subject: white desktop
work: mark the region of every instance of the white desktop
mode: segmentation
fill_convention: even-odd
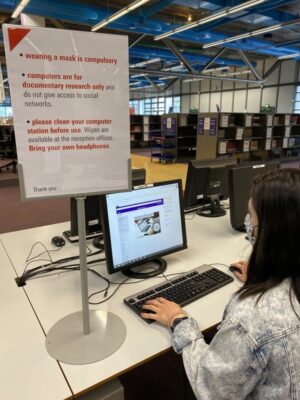
[[[29,400],[53,398],[62,399],[67,398],[72,393],[77,395],[114,378],[170,348],[170,334],[166,328],[155,323],[150,326],[126,307],[123,303],[124,298],[164,280],[161,276],[142,281],[138,281],[134,284],[121,286],[114,296],[100,306],[92,305],[92,309],[101,309],[113,312],[124,321],[127,331],[126,340],[116,353],[102,361],[85,365],[70,365],[56,362],[48,355],[45,347],[40,344],[45,340],[45,335],[54,323],[66,315],[81,310],[80,279],[79,272],[57,273],[29,280],[24,288],[17,288],[13,278],[22,274],[26,264],[25,260],[35,242],[40,241],[50,249],[55,250],[50,242],[52,237],[63,232],[68,226],[68,222],[3,234],[0,237],[2,244],[2,285],[9,288],[13,295],[7,303],[6,292],[1,291],[2,303],[5,307],[2,320],[7,330],[2,329],[0,334],[1,342],[1,370],[6,370],[6,381],[0,384],[0,398]],[[187,271],[203,264],[211,264],[223,271],[231,274],[224,265],[248,256],[250,247],[243,234],[233,230],[230,226],[228,215],[214,219],[208,219],[190,214],[186,216],[187,249],[165,256],[168,266],[166,275]],[[196,318],[202,331],[213,326],[221,321],[224,308],[233,293],[239,288],[240,284],[236,281],[216,291],[187,306],[185,310]],[[73,255],[78,255],[78,244],[67,243],[61,250],[51,253],[54,260]],[[125,277],[119,272],[109,276],[105,262],[99,262],[93,267],[113,283],[120,283]],[[93,293],[105,288],[105,282],[89,273],[89,293]],[[14,355],[13,368],[8,368],[11,362],[12,350],[6,346],[8,342],[13,349],[17,345],[25,350]],[[20,376],[30,387],[27,392],[16,386],[16,376]],[[40,355],[40,360],[46,360],[42,368],[38,362],[32,366],[30,354]],[[94,302],[105,300],[103,293],[93,297]],[[112,284],[108,293],[108,297],[116,286]],[[27,308],[27,314],[21,311],[22,320],[18,311]],[[35,377],[35,369],[39,376],[38,386]],[[14,298],[20,303],[16,311]],[[27,329],[27,334],[23,334],[22,326]],[[18,330],[9,335],[16,325]],[[28,349],[28,341],[33,344]],[[92,244],[88,242],[90,249]]]

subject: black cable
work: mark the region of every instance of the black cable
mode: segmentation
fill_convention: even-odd
[[[94,305],[98,305],[103,303],[107,301],[114,296],[114,295],[118,290],[126,281],[130,279],[128,276],[127,278],[125,278],[123,282],[119,283],[119,285],[117,287],[110,296],[99,302],[93,302],[89,301],[89,304]],[[88,300],[89,299],[98,294],[103,292],[105,289],[102,290],[97,292],[95,292],[88,296]]]
[[[28,262],[25,267],[23,272],[22,275],[23,276],[28,267],[32,262],[41,261],[48,261],[48,259],[39,259],[37,258],[45,253],[47,253],[49,257],[51,263],[48,264],[50,264],[59,262],[59,260],[57,261],[53,261],[51,257],[50,252],[55,252],[60,251],[62,247],[55,249],[48,250],[45,245],[41,242],[37,242],[32,245],[32,246],[28,256],[25,262]],[[29,258],[32,253],[33,249],[37,244],[40,244],[45,250],[45,251],[36,256]],[[92,251],[87,245],[86,247],[89,251],[89,253],[87,253],[87,256],[98,254],[101,252],[99,251],[92,253]],[[80,257],[78,256],[74,256],[68,258],[60,259],[64,261],[62,262],[68,262],[65,260],[69,259],[70,261],[74,259],[78,259]]]
[[[77,259],[80,257],[76,256],[77,257],[70,257],[63,259],[55,261],[57,262],[50,263],[40,266],[28,270],[19,277],[15,279],[18,286],[24,286],[26,283],[26,281],[38,275],[44,274],[62,269],[67,270],[67,269],[72,270],[72,267],[80,267],[80,263],[66,265],[61,267],[55,266],[67,262],[74,260],[72,259]],[[87,264],[88,265],[94,264],[100,262],[105,261],[105,258],[99,259],[88,261]],[[102,251],[97,251],[87,256],[97,255]],[[75,268],[75,270],[77,269],[79,268]],[[105,278],[101,276],[103,279]]]

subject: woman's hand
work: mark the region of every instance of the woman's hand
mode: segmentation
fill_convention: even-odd
[[[179,305],[174,302],[165,299],[161,297],[148,301],[143,305],[143,309],[147,312],[141,312],[141,317],[148,319],[151,319],[157,321],[166,326],[171,327],[176,316],[177,317],[181,317],[186,316],[186,314]]]
[[[229,266],[234,268],[232,270],[232,271],[236,278],[242,282],[246,282],[247,278],[248,262],[246,261],[240,261],[233,263]]]

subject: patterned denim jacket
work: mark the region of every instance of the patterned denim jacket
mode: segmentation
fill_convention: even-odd
[[[269,291],[256,303],[256,297],[251,297],[241,300],[235,295],[225,309],[224,317],[217,333],[209,346],[205,344],[203,337],[195,320],[190,318],[177,325],[172,336],[172,344],[175,351],[182,354],[185,367],[189,380],[198,400],[241,400],[245,399],[268,400],[300,400],[300,320],[295,313],[290,302],[290,280],[285,280],[279,285]],[[295,310],[300,316],[300,305],[292,292],[291,296]]]

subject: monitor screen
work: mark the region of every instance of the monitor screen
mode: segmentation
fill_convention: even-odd
[[[187,248],[185,225],[182,203],[182,194],[181,179],[153,184],[127,192],[120,192],[103,196],[101,209],[106,258],[108,272],[112,273],[141,265],[177,251]]]
[[[244,223],[245,217],[248,211],[248,200],[253,178],[259,174],[264,174],[270,170],[280,167],[280,161],[258,161],[253,163],[242,164],[231,169],[229,173],[229,187],[230,209],[230,221],[233,228],[239,230],[244,231]]]
[[[223,199],[229,196],[228,183],[228,173],[230,168],[236,165],[236,159],[218,159],[214,160],[204,160],[190,161],[188,167],[186,185],[184,195],[184,208],[185,212],[193,211],[201,208],[206,204],[211,203],[211,195],[218,195],[219,199]],[[216,212],[213,216],[217,216]]]

